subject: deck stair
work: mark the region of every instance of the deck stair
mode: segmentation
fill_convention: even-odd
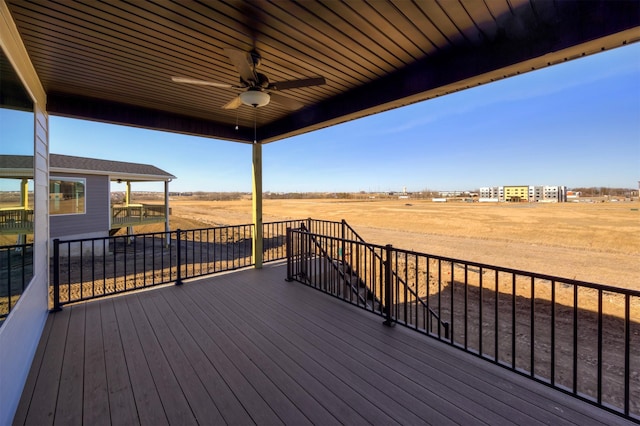
[[[345,258],[341,252],[337,259],[327,251],[320,241],[311,234],[311,241],[319,251],[323,259],[328,260],[330,265],[341,278],[338,288],[332,288],[334,294],[358,305],[373,311],[381,311],[385,308],[383,301],[372,290],[362,278],[358,272]],[[395,271],[391,271],[393,279],[402,288],[406,287],[407,291],[422,307],[431,319],[424,324],[426,328],[428,323],[432,327],[443,328],[445,337],[449,339],[450,329],[450,324],[440,318],[437,312],[430,308],[424,299],[419,297],[413,288],[408,287],[405,281]],[[368,249],[372,250],[350,225],[343,222],[352,237]],[[309,284],[313,282],[312,276],[297,276]],[[301,222],[299,230],[310,232],[305,224]],[[372,251],[373,255],[381,262],[383,261],[378,254]],[[330,289],[324,288],[324,292]]]
[[[323,258],[328,260],[332,268],[338,273],[341,278],[341,285],[335,290],[337,294],[353,302],[353,296],[357,299],[358,305],[363,306],[369,309],[378,310],[382,310],[382,303],[375,295],[351,265],[343,259],[335,259],[314,236],[310,239],[322,254]],[[309,232],[308,228],[302,222],[300,226],[304,232]],[[306,280],[310,283],[310,277],[306,276]]]
[[[351,293],[353,295],[358,298],[358,303],[366,307],[371,310],[378,311],[382,309],[382,303],[361,278],[357,271],[347,262],[343,260],[332,260],[332,263],[339,274],[342,277],[345,289],[345,294]]]

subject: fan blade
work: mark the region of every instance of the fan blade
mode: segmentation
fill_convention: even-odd
[[[276,90],[284,90],[303,87],[322,85],[326,84],[326,81],[324,77],[313,77],[309,78],[294,80],[290,80],[271,83],[269,86],[269,89]]]
[[[238,97],[240,96],[236,97],[230,101],[221,108],[225,109],[236,109],[242,105],[242,101],[240,97]]]
[[[224,50],[233,65],[235,66],[239,73],[242,81],[247,82],[257,82],[258,80],[257,76],[254,69],[253,62],[252,58],[250,53],[229,48],[225,48]]]
[[[269,94],[272,102],[274,102],[290,110],[296,110],[301,108],[305,105],[296,100],[271,92]]]
[[[229,84],[212,82],[181,77],[175,77],[175,76],[171,78],[173,82],[180,83],[184,83],[198,85],[210,86],[224,88],[232,88],[235,87]]]

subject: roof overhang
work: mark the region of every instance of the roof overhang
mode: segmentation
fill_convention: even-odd
[[[549,1],[510,0],[443,2],[289,2],[239,1],[194,3],[176,2],[82,3],[6,0],[48,97],[47,108],[51,114],[250,143],[254,142],[254,124],[260,142],[270,142],[527,72],[640,40],[640,2],[607,0],[553,2]],[[245,51],[255,48],[264,56],[260,70],[275,81],[323,75],[328,84],[279,92],[304,104],[303,108],[292,111],[273,103],[257,109],[245,106],[230,111],[220,108],[238,93],[227,89],[172,83],[172,75],[236,84],[239,72],[230,64],[224,49],[229,47]]]
[[[143,182],[162,181],[169,182],[177,177],[152,165],[136,163],[63,155],[51,153],[49,157],[49,170],[51,175],[58,176],[78,175],[105,176],[110,180],[135,181]],[[0,155],[0,177],[11,178],[32,179],[34,174],[33,167],[33,156],[23,155]]]
[[[78,169],[57,168],[53,167],[49,169],[52,176],[67,176],[72,175],[95,176],[107,176],[110,181],[135,182],[169,182],[176,178],[174,177],[146,175],[125,173],[116,173]]]

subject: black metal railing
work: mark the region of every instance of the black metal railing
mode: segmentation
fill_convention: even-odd
[[[33,275],[33,243],[25,244],[0,246],[0,324],[2,324],[9,314],[28,285]]]
[[[185,279],[227,271],[254,265],[252,250],[253,224],[208,228],[71,240],[54,240],[52,265],[51,294],[53,310],[60,309],[63,305],[173,282],[179,285]],[[301,223],[301,219],[263,223],[263,251],[264,263],[286,259],[286,228]],[[314,220],[304,219],[312,224]]]
[[[54,311],[67,304],[173,282],[180,284],[185,279],[236,269],[253,265],[251,238],[253,225],[237,225],[222,227],[139,234],[63,241],[55,240],[52,263],[52,301]]]
[[[286,259],[286,232],[288,228],[298,227],[302,220],[284,220],[286,221],[267,222],[263,223],[263,261],[268,262]]]
[[[352,290],[355,292],[370,291],[369,286],[366,281],[353,274],[359,268],[359,264],[364,258],[364,264],[369,264],[384,263],[383,257],[375,247],[369,244],[344,220],[337,222],[308,219],[300,224],[300,229],[312,233],[309,229],[312,225],[316,229],[315,233],[330,237],[340,238],[340,243],[338,248],[339,271],[340,275],[348,274],[348,281],[353,282],[355,278],[361,279],[357,287]],[[434,329],[439,324],[438,332],[448,338],[449,328],[449,323],[440,319],[440,315],[431,309],[421,301],[416,292],[398,273],[393,267],[387,270],[391,275],[390,280],[395,280],[398,288],[402,288],[415,300],[422,305],[420,309],[425,309],[425,315],[429,315],[429,320],[424,319],[423,323],[428,323],[430,329]],[[320,242],[312,237],[312,241],[322,249]],[[350,264],[356,262],[355,269]],[[328,257],[336,258],[325,252]],[[352,253],[356,254],[353,258]],[[335,262],[334,267],[338,266]]]
[[[410,251],[308,232],[302,229],[291,229],[287,239],[287,277],[326,292],[384,317],[387,324],[399,323],[518,373],[635,421],[640,418],[640,292]],[[377,305],[353,289],[353,274],[358,276],[355,286],[368,286],[374,298],[383,302]]]

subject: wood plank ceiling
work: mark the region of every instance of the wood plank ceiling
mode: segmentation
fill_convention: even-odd
[[[47,109],[51,114],[152,128],[250,143],[254,140],[254,118],[260,142],[269,142],[466,88],[640,40],[640,2],[630,1],[438,0],[260,1],[179,1],[5,0],[48,95]],[[273,102],[256,110],[244,105],[233,111],[221,108],[240,92],[234,89],[173,83],[171,76],[177,76],[238,85],[239,75],[223,49],[258,50],[263,58],[259,70],[275,82],[323,75],[327,84],[277,92],[302,103],[305,107],[293,111]]]

